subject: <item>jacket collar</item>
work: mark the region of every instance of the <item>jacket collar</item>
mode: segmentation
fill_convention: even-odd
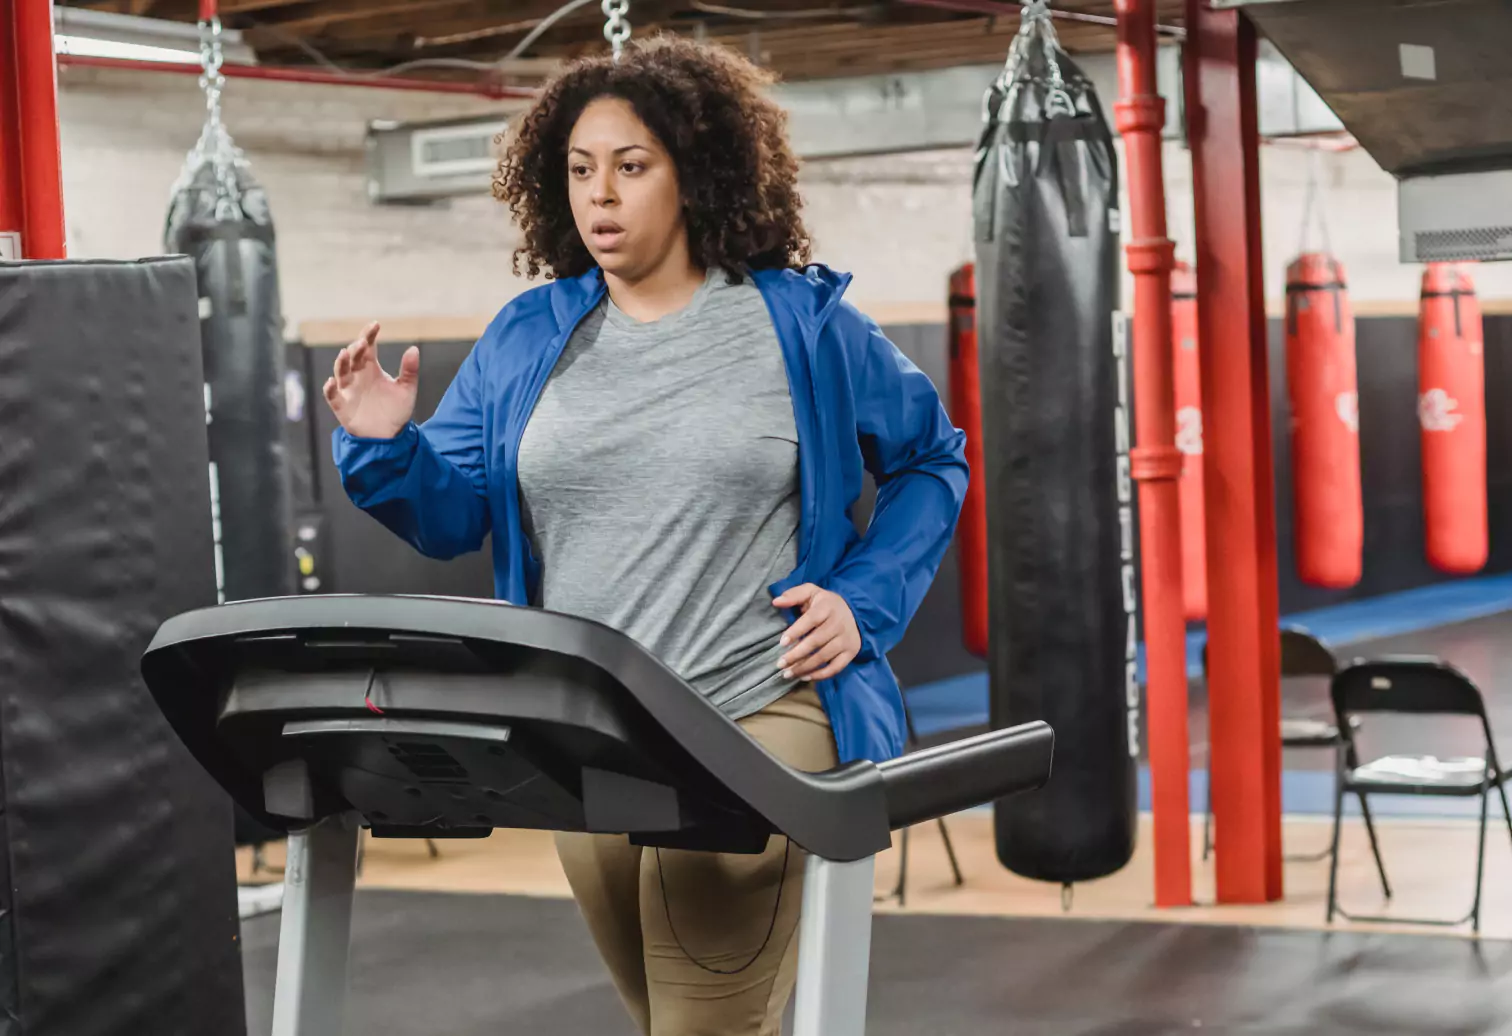
[[[550,281],[550,296],[552,312],[559,329],[564,332],[570,332],[582,319],[588,310],[598,304],[606,289],[601,269],[595,267],[579,277]]]

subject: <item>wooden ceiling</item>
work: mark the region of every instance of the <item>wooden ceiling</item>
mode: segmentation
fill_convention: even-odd
[[[636,35],[670,30],[735,46],[790,81],[1001,62],[1018,24],[1018,5],[994,0],[631,0],[630,21]],[[226,27],[241,30],[264,64],[369,70],[407,65],[402,74],[459,78],[481,74],[471,63],[493,63],[505,57],[564,0],[219,0]],[[597,0],[588,0],[545,31],[524,56],[535,59],[563,59],[604,50],[603,15]],[[1057,26],[1062,45],[1070,52],[1109,50],[1114,44],[1112,0],[1056,0]],[[65,5],[187,21],[196,17],[197,0],[60,0]],[[1179,26],[1183,0],[1157,0],[1162,25]],[[514,79],[550,68],[550,60],[508,65]]]

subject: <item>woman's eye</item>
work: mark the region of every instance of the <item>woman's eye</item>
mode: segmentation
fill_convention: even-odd
[[[626,162],[621,164],[621,171],[629,175],[633,175],[643,170],[643,165],[636,162]]]
[[[570,167],[571,175],[581,177],[588,175],[588,168],[584,165],[578,164]]]

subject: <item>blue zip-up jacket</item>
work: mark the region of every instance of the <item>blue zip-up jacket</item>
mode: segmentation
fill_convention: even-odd
[[[841,298],[851,278],[814,265],[803,272],[776,269],[754,273],[781,343],[796,418],[801,490],[798,567],[770,588],[774,596],[808,581],[843,596],[855,616],[863,640],[859,655],[840,675],[817,686],[843,763],[862,758],[880,762],[902,752],[905,728],[900,690],[885,656],[900,639],[931,583],[954,532],[968,481],[963,433],[951,426],[933,383],[864,316]],[[419,428],[412,422],[393,439],[362,439],[337,429],[332,448],[346,490],[353,502],[429,557],[445,559],[478,549],[492,532],[496,596],[522,606],[535,600],[541,569],[522,527],[515,463],[524,427],[571,333],[605,295],[602,273],[595,270],[579,278],[555,281],[527,292],[506,305],[468,356],[431,419]],[[865,537],[856,532],[850,512],[862,488],[864,471],[870,471],[879,486],[875,509]]]

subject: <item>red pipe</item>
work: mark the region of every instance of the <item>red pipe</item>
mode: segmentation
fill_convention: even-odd
[[[20,236],[6,238],[5,248],[29,259],[62,259],[66,254],[53,46],[52,6],[50,0],[0,0],[0,233]]]
[[[498,84],[437,81],[388,76],[330,72],[322,70],[227,64],[221,68],[227,78],[449,94],[480,96],[495,100],[509,98],[532,99],[538,94],[535,89]],[[138,71],[177,73],[198,76],[203,71],[198,64],[157,62],[115,58],[72,55],[58,55],[59,64],[66,67],[86,67]]]
[[[1148,728],[1154,826],[1156,906],[1164,907],[1192,904],[1189,790],[1188,692],[1178,483],[1183,459],[1175,444],[1174,369],[1170,346],[1170,277],[1174,262],[1174,243],[1167,237],[1161,137],[1166,107],[1156,88],[1156,36],[1154,0],[1116,0],[1119,99],[1114,106],[1116,127],[1124,139],[1129,186],[1131,238],[1125,248],[1134,282],[1133,341],[1136,444],[1130,452],[1132,476],[1139,488],[1142,580],[1147,669]]]
[[[14,0],[0,0],[0,258],[13,259],[21,257],[20,240],[24,221],[22,205],[21,152],[19,125],[19,90],[13,70],[15,66]]]
[[[1236,9],[1213,10],[1205,0],[1187,0],[1186,107],[1193,173],[1198,289],[1199,353],[1205,414],[1204,467],[1209,597],[1209,714],[1217,896],[1219,903],[1262,903],[1281,898],[1278,588],[1266,314],[1264,305],[1259,178],[1258,117],[1255,70],[1258,43],[1253,26]]]

